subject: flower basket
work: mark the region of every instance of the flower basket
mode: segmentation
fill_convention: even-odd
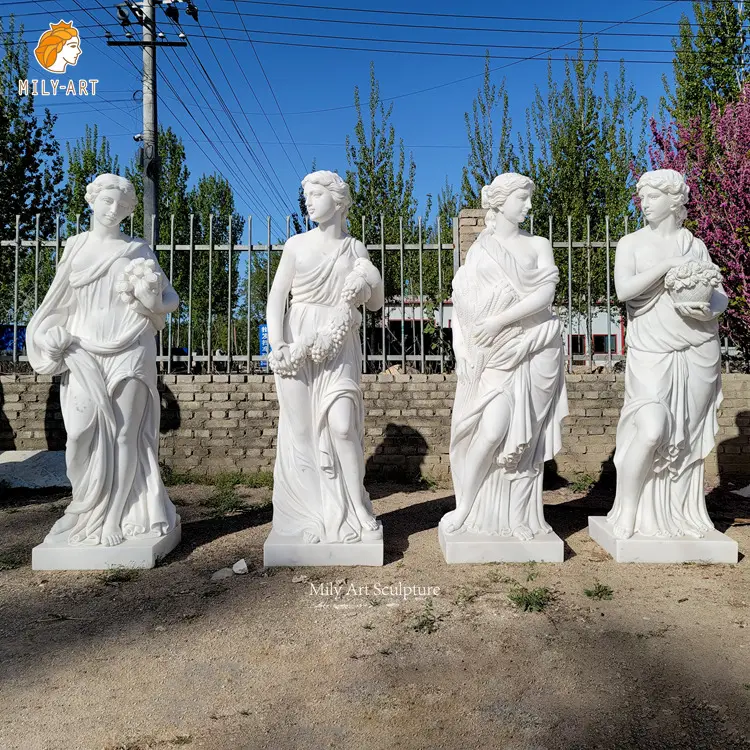
[[[706,261],[688,261],[682,265],[670,269],[665,276],[665,286],[675,304],[709,304],[713,291],[722,283],[722,276],[718,267],[713,263]]]

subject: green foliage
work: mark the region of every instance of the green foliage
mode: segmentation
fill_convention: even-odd
[[[19,227],[21,240],[34,239],[36,231],[36,214],[40,216],[40,234],[43,238],[54,234],[56,213],[60,207],[63,172],[59,145],[53,134],[56,117],[46,108],[41,116],[34,111],[35,96],[19,96],[18,79],[28,79],[28,46],[23,37],[23,25],[17,28],[11,15],[6,28],[0,18],[0,47],[3,56],[0,62],[0,238],[13,240],[16,235],[16,216],[20,217]],[[17,313],[20,322],[25,322],[35,309],[35,252],[33,248],[23,248],[19,255],[19,301]],[[4,249],[0,254],[0,322],[5,323],[13,320],[15,252]],[[39,294],[43,295],[54,273],[53,256],[47,252],[42,252],[39,261]]]
[[[584,589],[584,594],[588,597],[595,600],[609,600],[613,599],[614,593],[613,589],[609,586],[596,581],[592,589]]]
[[[568,237],[567,217],[571,216],[571,227],[573,238],[590,236],[591,241],[604,240],[606,215],[611,217],[611,236],[615,237],[623,231],[623,218],[627,216],[635,225],[636,215],[631,201],[634,190],[633,168],[642,167],[645,162],[645,131],[646,101],[626,80],[624,66],[621,62],[618,76],[613,80],[605,73],[601,87],[597,83],[598,54],[596,47],[588,62],[581,37],[576,55],[566,59],[563,83],[554,80],[550,62],[546,94],[537,87],[535,99],[527,114],[526,136],[520,139],[521,169],[537,183],[533,201],[535,232],[546,234],[550,216],[553,221],[552,241],[565,241]],[[583,314],[587,312],[587,278],[588,252],[583,248],[574,250],[572,270],[574,294],[573,309]],[[606,292],[606,252],[592,250],[590,254],[592,300],[603,299]],[[555,256],[562,280],[558,287],[557,304],[567,302],[568,253],[566,248],[556,250]],[[614,268],[614,243],[612,243],[610,262]]]
[[[483,82],[473,102],[471,116],[467,111],[464,115],[470,151],[467,165],[463,169],[461,192],[463,206],[469,208],[481,208],[481,189],[500,174],[518,170],[518,160],[511,141],[512,122],[508,112],[509,102],[504,79],[499,86],[492,83],[491,79],[489,51],[485,60]]]
[[[241,485],[251,488],[273,487],[273,471],[260,471],[249,474],[238,472],[228,472],[210,475],[194,472],[177,472],[162,463],[161,468],[162,479],[167,486],[173,486],[189,484],[212,485],[221,488],[232,488]]]
[[[585,472],[581,474],[577,474],[573,481],[569,483],[569,488],[576,493],[582,493],[587,491],[594,485],[595,481],[593,477]]]
[[[431,634],[437,631],[441,617],[434,612],[432,599],[428,598],[425,602],[424,606],[421,612],[417,614],[411,626],[414,631],[422,633]]]
[[[721,107],[726,103],[738,99],[745,76],[744,57],[748,52],[748,36],[746,26],[748,18],[748,9],[740,10],[735,3],[722,0],[709,0],[692,3],[695,27],[684,13],[679,24],[679,36],[671,41],[676,55],[673,60],[674,80],[673,91],[664,76],[665,97],[661,98],[662,109],[674,122],[686,124],[693,118],[697,117],[706,122],[712,104]]]
[[[509,600],[518,608],[525,612],[542,612],[553,600],[553,595],[550,589],[546,587],[540,587],[533,589],[529,589],[525,586],[515,585],[508,595]]]
[[[374,63],[370,66],[370,91],[364,114],[358,86],[354,91],[354,101],[357,117],[353,135],[346,138],[347,160],[350,168],[346,171],[346,180],[349,184],[353,201],[349,214],[350,233],[367,244],[381,243],[380,217],[383,216],[383,235],[386,243],[398,243],[402,235],[406,244],[418,241],[417,202],[414,193],[416,165],[412,155],[407,158],[403,140],[399,139],[397,144],[395,129],[391,121],[393,103],[386,107],[381,97],[379,83],[375,75]],[[400,261],[398,253],[387,252],[385,259],[385,282],[386,296],[394,299],[400,292]],[[413,253],[405,253],[405,278],[413,280],[416,274]]]
[[[88,228],[90,219],[90,209],[85,198],[86,186],[102,173],[119,174],[119,158],[111,155],[109,142],[105,136],[99,137],[97,126],[85,125],[85,135],[77,140],[72,147],[68,143],[67,152],[67,180],[65,188],[65,214],[68,236],[77,232],[77,219],[79,232]]]

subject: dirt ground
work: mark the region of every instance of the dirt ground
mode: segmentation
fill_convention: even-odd
[[[386,565],[382,568],[262,569],[262,544],[270,529],[269,489],[242,492],[247,509],[210,508],[211,488],[189,485],[170,489],[183,519],[183,544],[157,568],[139,573],[31,572],[30,551],[61,512],[65,497],[6,496],[0,503],[0,742],[1,750],[138,750],[184,747],[222,750],[350,748],[552,750],[637,748],[652,749],[750,749],[750,576],[747,556],[737,565],[617,565],[586,536],[587,515],[608,511],[612,494],[595,488],[582,494],[565,487],[545,493],[548,520],[567,543],[563,564],[447,566],[437,542],[437,521],[454,503],[451,490],[410,490],[389,486],[370,487],[386,533]],[[716,489],[708,499],[713,519],[746,551],[750,549],[750,502]],[[521,587],[548,589],[554,598],[542,612],[522,612],[507,597]],[[245,557],[251,572],[211,583],[212,573]],[[586,597],[597,581],[613,591],[611,600]],[[412,595],[406,587],[419,587],[431,597]]]

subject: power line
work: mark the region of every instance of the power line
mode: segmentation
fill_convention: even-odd
[[[306,166],[299,149],[295,142],[274,90],[255,46],[245,25],[244,20],[239,13],[239,8],[236,2],[234,2],[235,8],[245,31],[247,38],[250,43],[257,62],[265,79],[287,132],[293,144],[299,159],[302,166],[302,175],[306,170]],[[258,100],[259,106],[261,102]]]
[[[538,17],[501,16],[484,14],[479,15],[414,11],[403,11],[380,8],[357,8],[337,6],[303,4],[299,3],[281,3],[268,0],[235,0],[243,4],[268,5],[275,7],[291,7],[316,10],[330,10],[351,13],[367,13],[381,15],[412,16],[448,18],[454,20],[458,18],[463,18],[486,21],[490,20],[509,21],[533,21],[555,23],[565,22],[574,23],[589,23],[622,25],[627,23],[641,25],[671,26],[675,24],[667,22],[637,21],[644,13],[631,19],[623,20],[581,19]],[[686,2],[692,2],[692,0],[679,0]],[[647,11],[651,13],[655,11]]]
[[[231,163],[231,156],[228,155],[229,163],[221,153],[214,142],[208,135],[184,100],[184,97],[180,97],[175,88],[167,76],[162,72],[162,78],[190,117],[199,129],[223,163],[238,185],[243,187],[248,205],[257,204],[267,214],[271,213],[248,180],[235,170]],[[207,125],[216,137],[216,142],[222,142],[217,131],[210,118],[206,117]],[[186,87],[188,94],[198,111],[203,111],[190,87]],[[229,141],[236,144],[235,141],[219,119],[219,124]],[[194,88],[200,94],[208,110],[212,111],[205,96],[198,87]],[[182,78],[173,62],[169,60],[176,78]],[[189,81],[191,78],[190,74],[181,59],[180,62]],[[269,199],[273,200],[274,196],[269,192]],[[278,210],[278,206],[274,205],[274,209]],[[206,156],[205,152],[201,149]]]
[[[269,192],[269,197],[275,204],[276,209],[280,210],[282,214],[286,212],[284,189],[278,175],[263,149],[261,150],[266,158],[279,186],[277,191],[268,172],[258,157],[250,147],[242,131],[227,105],[221,93],[203,64],[199,56],[194,57],[202,72],[205,79],[224,112],[244,145],[250,157],[255,163],[263,179],[267,181]],[[217,57],[215,57],[217,64],[231,89],[229,82]],[[224,127],[225,134],[230,135]]]

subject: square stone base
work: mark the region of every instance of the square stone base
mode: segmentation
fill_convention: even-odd
[[[680,563],[693,562],[716,563],[729,563],[733,564],[738,562],[738,544],[726,535],[715,530],[708,531],[703,538],[697,539],[689,537],[668,538],[647,537],[637,533],[625,540],[614,537],[611,526],[603,516],[588,518],[589,536],[602,547],[619,563]]]
[[[564,562],[564,544],[561,538],[553,532],[535,537],[529,541],[523,541],[511,536],[506,537],[494,535],[466,532],[459,534],[445,534],[441,525],[439,531],[439,542],[447,563],[532,562]]]
[[[287,566],[291,567],[306,566],[382,566],[384,562],[384,547],[382,538],[375,541],[348,543],[321,543],[313,544],[304,542],[301,537],[283,536],[272,530],[264,545],[264,567]]]
[[[177,547],[181,540],[181,525],[178,518],[177,526],[165,536],[153,538],[128,538],[120,544],[112,547],[100,545],[93,546],[73,545],[62,542],[43,542],[32,549],[32,570],[103,570],[119,567],[144,569],[153,568],[156,564],[157,560],[164,557]]]

